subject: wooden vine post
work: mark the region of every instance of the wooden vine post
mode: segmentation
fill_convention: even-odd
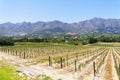
[[[25,51],[23,55],[24,57],[25,60]]]
[[[95,64],[95,62],[93,62],[93,64],[94,76],[96,75]]]
[[[49,66],[51,66],[51,57],[49,55]]]
[[[120,64],[119,64],[119,76],[120,76]],[[120,77],[119,77],[120,78]]]
[[[61,68],[63,68],[62,61],[62,56],[61,59]]]
[[[75,58],[75,73],[77,71],[76,60]]]
[[[14,51],[13,49],[12,54],[14,57]]]
[[[17,50],[16,52],[16,57],[17,55]]]
[[[67,54],[67,67],[68,65],[68,52]]]

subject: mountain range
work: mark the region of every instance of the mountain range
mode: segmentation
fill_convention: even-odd
[[[120,19],[109,19],[97,18],[93,18],[91,19],[79,22],[73,23],[66,23],[59,21],[55,20],[57,21],[46,22],[40,21],[33,23],[29,22],[13,23],[9,22],[0,24],[0,36],[15,36],[19,35],[23,36],[21,35],[34,34],[49,34],[64,33],[64,34],[67,33],[71,32],[79,34],[82,33],[89,32],[93,32],[108,33],[120,33]]]

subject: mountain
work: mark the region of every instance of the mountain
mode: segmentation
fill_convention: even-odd
[[[20,35],[20,36],[28,34],[50,34],[63,33],[67,33],[71,32],[76,33],[94,32],[107,33],[120,33],[120,19],[106,19],[98,18],[94,18],[92,19],[83,21],[76,23],[66,23],[59,21],[55,20],[57,21],[45,22],[41,21],[33,23],[29,22],[16,23],[12,23],[8,22],[6,23],[0,24],[0,35],[3,36],[16,36]]]

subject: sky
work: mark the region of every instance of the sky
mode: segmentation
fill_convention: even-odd
[[[47,22],[49,21],[58,20],[64,22],[72,23],[74,22],[78,22],[93,18],[97,17],[99,18],[103,18],[107,19],[108,18],[113,18],[120,19],[120,0],[0,0],[0,23],[11,22],[15,23],[27,21],[25,22],[32,22],[43,21]]]

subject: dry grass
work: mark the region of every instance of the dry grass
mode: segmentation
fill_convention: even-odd
[[[104,79],[105,80],[114,80],[112,74],[113,76],[112,71],[112,53],[110,52],[107,59],[106,64],[104,70],[105,68]]]

